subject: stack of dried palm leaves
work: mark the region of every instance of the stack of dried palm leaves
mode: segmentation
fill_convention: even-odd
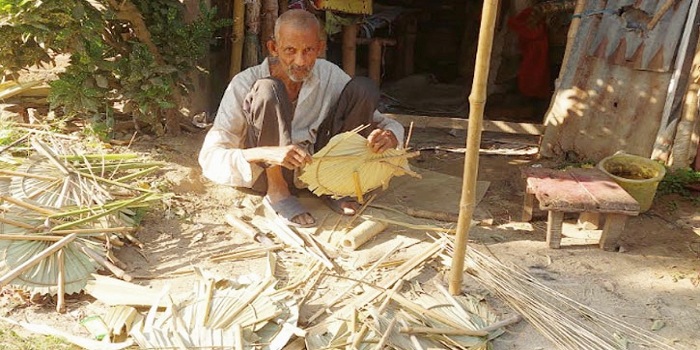
[[[158,199],[155,191],[146,186],[132,184],[137,179],[158,169],[162,164],[142,162],[136,154],[84,154],[85,150],[76,150],[82,145],[40,140],[35,137],[27,137],[32,155],[26,158],[6,156],[0,158],[0,262],[1,286],[11,284],[34,294],[58,294],[59,309],[63,309],[63,295],[81,291],[93,272],[102,265],[120,278],[131,279],[111,253],[112,247],[124,245],[124,241],[141,244],[133,235],[140,216],[151,200]]]
[[[235,279],[217,277],[195,269],[197,277],[193,293],[185,297],[170,296],[166,287],[161,294],[143,287],[105,277],[90,282],[87,291],[100,300],[121,305],[111,308],[103,319],[110,339],[114,341],[123,341],[119,334],[129,333],[141,348],[169,348],[176,349],[209,348],[246,349],[254,348],[271,349],[281,349],[294,333],[299,333],[297,326],[299,308],[291,292],[276,289],[277,280],[272,276],[269,268],[265,277],[254,275],[239,276]],[[142,306],[147,300],[153,304],[147,314],[142,315],[129,305]],[[139,292],[137,297],[124,295],[123,290]]]
[[[309,189],[317,195],[330,195],[334,197],[340,197],[351,196],[359,198],[362,203],[363,194],[380,187],[386,188],[392,177],[407,174],[417,177],[421,176],[410,170],[407,159],[417,155],[417,152],[409,153],[402,149],[389,149],[382,153],[374,153],[368,144],[368,140],[357,133],[363,128],[359,128],[352,131],[339,134],[333,137],[325,147],[313,155],[312,163],[306,166],[300,176],[300,180],[307,184]]]

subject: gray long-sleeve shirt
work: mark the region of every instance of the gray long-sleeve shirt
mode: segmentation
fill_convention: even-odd
[[[199,162],[202,167],[204,176],[216,183],[242,187],[251,187],[264,169],[256,164],[247,162],[242,153],[246,136],[246,119],[243,113],[243,101],[255,82],[260,79],[270,76],[269,64],[267,59],[259,65],[252,67],[236,75],[231,81],[224,94],[212,129],[208,132],[199,155]],[[317,59],[310,77],[303,83],[297,102],[291,127],[292,143],[313,145],[316,140],[316,131],[335,105],[345,85],[350,81],[350,77],[336,65],[323,59]],[[379,128],[392,131],[401,145],[404,135],[404,129],[398,122],[375,111],[373,117]]]

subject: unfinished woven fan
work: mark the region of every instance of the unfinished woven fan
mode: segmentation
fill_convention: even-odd
[[[315,195],[330,195],[336,198],[348,196],[356,197],[362,202],[363,194],[380,187],[386,188],[392,177],[408,174],[417,177],[421,176],[409,169],[408,158],[417,155],[417,153],[408,153],[404,150],[390,149],[380,154],[372,151],[368,144],[368,140],[357,133],[359,129],[335,135],[325,147],[313,155],[311,163],[305,167],[299,179],[304,182]]]

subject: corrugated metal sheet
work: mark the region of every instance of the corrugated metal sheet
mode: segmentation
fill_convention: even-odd
[[[664,13],[663,8],[666,1],[650,0],[635,1],[625,0],[607,2],[604,8],[590,8],[588,14],[599,18],[599,23],[595,32],[591,33],[592,38],[588,46],[587,54],[606,59],[612,64],[623,65],[637,69],[661,71],[669,71],[673,62],[690,4],[689,0],[678,1]],[[661,16],[659,21],[650,31],[649,24],[657,13]]]
[[[684,23],[690,0],[680,0],[665,15],[656,27],[640,38],[635,54],[627,55],[630,38],[638,33],[630,33],[625,22],[619,20],[620,14],[609,11],[633,4],[643,9],[654,8],[663,1],[589,1],[582,17],[578,33],[574,39],[569,63],[563,70],[545,122],[546,128],[542,143],[541,152],[544,156],[554,156],[572,152],[581,159],[597,161],[620,150],[643,156],[650,156],[658,129],[671,75],[669,70],[673,65],[673,58],[680,38],[680,30],[668,30],[674,25],[671,20]],[[657,54],[644,54],[645,50],[656,50]],[[642,60],[645,55],[652,59]]]

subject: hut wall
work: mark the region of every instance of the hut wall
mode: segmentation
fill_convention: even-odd
[[[585,9],[581,15],[581,25],[571,45],[571,55],[567,67],[563,67],[557,83],[555,93],[545,119],[546,130],[541,144],[541,155],[550,157],[574,154],[577,159],[597,161],[620,150],[630,153],[648,157],[651,153],[661,120],[666,94],[671,77],[676,52],[691,0],[680,0],[662,16],[657,25],[651,31],[645,27],[665,2],[648,0],[636,1],[626,0],[598,1],[588,0]]]

